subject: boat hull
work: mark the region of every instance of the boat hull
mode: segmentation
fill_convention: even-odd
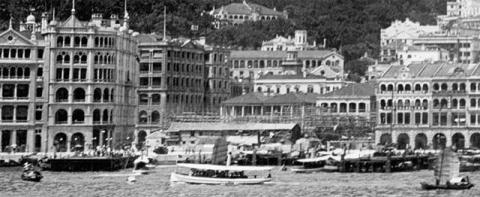
[[[443,189],[448,190],[463,190],[472,188],[475,185],[470,183],[466,184],[462,184],[458,185],[454,184],[448,185],[437,185],[425,183],[421,183],[422,189],[427,190]]]
[[[21,178],[22,180],[36,182],[40,182],[40,181],[43,177],[40,173],[36,171],[30,172],[31,171],[27,171],[22,173]]]
[[[271,178],[254,178],[250,179],[246,178],[219,178],[201,177],[191,176],[180,174],[173,172],[171,176],[170,182],[180,182],[194,184],[199,184],[220,185],[246,185],[263,184],[263,183],[271,181]]]
[[[291,168],[291,171],[297,173],[310,173],[323,171],[323,167],[319,167],[321,168]]]

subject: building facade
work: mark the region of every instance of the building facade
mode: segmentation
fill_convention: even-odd
[[[136,132],[140,143],[145,141],[145,137],[150,133],[163,128],[168,128],[169,119],[184,112],[202,112],[204,105],[203,103],[205,94],[204,78],[205,70],[205,52],[202,46],[189,39],[164,39],[154,35],[139,35],[139,42],[140,62],[139,77],[137,127]]]
[[[231,51],[230,59],[231,71],[230,78],[238,79],[249,78],[258,79],[260,76],[268,74],[279,74],[283,71],[282,64],[288,57],[288,51],[269,51],[247,50],[241,51]],[[330,78],[344,78],[344,58],[337,51],[325,49],[323,50],[316,50],[298,51],[297,59],[301,62],[305,71],[318,74]]]
[[[230,98],[232,89],[231,88],[231,82],[229,74],[230,72],[230,66],[228,61],[230,54],[230,50],[224,47],[214,46],[209,45],[205,44],[204,39],[201,39],[198,43],[204,46],[205,54],[205,61],[206,71],[205,75],[206,79],[205,96],[205,110],[209,112],[215,113],[219,112],[221,102]]]
[[[85,150],[104,145],[118,148],[130,143],[133,138],[135,111],[137,63],[135,59],[137,45],[128,23],[129,17],[125,9],[125,18],[121,21],[117,15],[112,15],[110,19],[104,20],[101,14],[93,14],[91,21],[79,21],[75,15],[75,8],[73,8],[71,16],[64,21],[57,21],[54,15],[51,19],[47,13],[42,14],[41,22],[37,24],[34,15],[29,15],[26,22],[21,25],[22,32],[17,32],[11,27],[1,35],[5,35],[3,55],[0,61],[4,62],[2,70],[10,80],[5,81],[2,85],[4,99],[9,100],[9,104],[2,107],[6,125],[2,131],[1,147],[5,150],[6,146],[21,148],[16,151],[69,152],[73,150]]]
[[[296,29],[294,39],[290,36],[287,38],[280,36],[277,35],[274,39],[267,41],[263,41],[262,44],[261,50],[264,51],[290,51],[295,50],[299,51],[306,50],[314,50],[319,48],[321,47],[317,46],[316,41],[315,41],[311,44],[308,43],[307,36],[307,31],[305,30],[297,30]],[[322,41],[324,42],[322,48],[325,48],[326,40]]]
[[[207,13],[215,18],[214,26],[218,29],[226,26],[233,25],[238,25],[243,23],[246,21],[264,21],[275,20],[281,18],[288,18],[288,15],[286,11],[280,12],[276,10],[276,8],[271,9],[261,5],[251,3],[247,3],[245,0],[241,3],[232,3],[217,9],[214,8]]]
[[[376,120],[376,101],[374,87],[375,89],[375,82],[374,82],[350,84],[340,89],[323,95],[317,98],[316,102],[316,106],[320,108],[321,115],[325,117],[323,126],[326,127],[338,125],[342,125],[353,124],[357,127],[373,127]]]
[[[407,18],[405,21],[401,21],[397,20],[393,22],[389,27],[381,30],[381,48],[380,55],[381,61],[387,62],[391,61],[395,61],[397,56],[397,51],[403,49],[404,46],[409,46],[413,45],[413,41],[421,35],[426,34],[431,34],[436,32],[440,32],[442,30],[437,26],[424,26],[417,22],[413,22]]]
[[[376,94],[378,107],[376,135],[376,144],[382,144],[395,143],[401,149],[408,147],[425,149],[430,148],[438,149],[441,144],[448,146],[455,146],[459,148],[470,147],[480,147],[480,139],[478,110],[478,90],[480,70],[479,65],[475,64],[429,63],[424,63],[407,66],[393,66],[378,80]]]
[[[343,78],[338,75],[338,74],[328,67],[322,65],[308,72],[298,56],[300,52],[296,51],[287,51],[287,58],[281,62],[280,71],[276,74],[269,73],[262,75],[257,79],[254,80],[254,90],[257,92],[263,92],[267,94],[277,94],[300,93],[313,93],[322,94],[339,89],[346,83]]]

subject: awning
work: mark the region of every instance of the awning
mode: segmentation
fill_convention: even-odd
[[[221,165],[203,164],[196,164],[182,163],[178,163],[177,166],[189,168],[193,169],[208,170],[228,171],[268,171],[273,169],[273,167],[268,167],[248,166],[225,166]]]

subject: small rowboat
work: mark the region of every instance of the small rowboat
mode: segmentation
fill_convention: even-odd
[[[243,171],[269,171],[273,169],[272,167],[266,167],[244,166],[228,166],[205,164],[192,164],[182,163],[176,165],[179,167],[189,168],[191,170],[196,172],[198,174],[184,174],[175,172],[171,173],[170,181],[173,183],[181,182],[179,183],[199,184],[222,185],[245,185],[262,184],[272,180],[270,173],[267,177],[248,177],[243,175]],[[202,176],[198,175],[199,171],[200,173],[209,174]],[[241,173],[243,176],[233,176]]]

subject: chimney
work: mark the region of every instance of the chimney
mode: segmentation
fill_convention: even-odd
[[[326,48],[326,44],[327,40],[328,39],[324,38],[323,43],[323,48]]]

